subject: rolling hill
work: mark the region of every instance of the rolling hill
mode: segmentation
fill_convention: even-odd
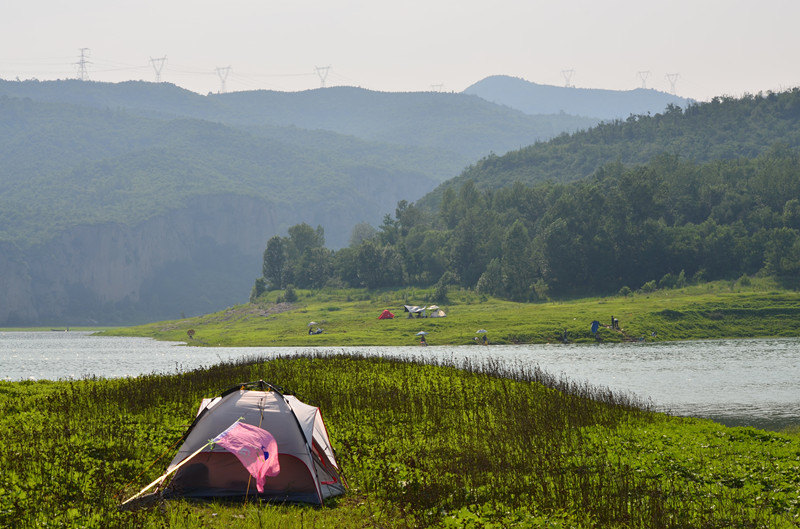
[[[221,123],[236,127],[291,127],[315,131],[322,130],[350,136],[374,143],[421,147],[458,157],[452,173],[440,178],[449,178],[473,161],[491,152],[501,153],[567,132],[588,128],[597,123],[599,119],[564,115],[530,115],[465,94],[424,92],[402,93],[378,92],[352,87],[335,87],[298,92],[252,91],[202,96],[171,84],[134,81],[113,84],[70,80],[46,82],[30,81],[17,82],[0,80],[0,95],[103,109],[122,109],[131,114],[159,118],[192,118]]]
[[[473,164],[457,177],[447,181],[417,203],[422,206],[434,207],[439,203],[445,189],[457,187],[470,179],[480,189],[498,189],[518,181],[527,184],[546,181],[569,182],[587,177],[605,164],[617,162],[628,165],[645,163],[664,153],[699,162],[754,157],[780,146],[800,147],[800,88],[784,92],[753,95],[740,98],[720,97],[706,103],[689,105],[685,110],[677,106],[671,106],[661,113],[651,116],[632,116],[627,119],[602,123],[594,128],[569,135],[565,134],[546,142],[541,142],[501,155],[490,155]]]
[[[580,116],[589,116],[604,120],[624,119],[631,115],[643,115],[660,113],[669,105],[687,107],[692,101],[688,99],[651,89],[640,88],[626,91],[587,88],[565,87],[538,84],[514,77],[498,75],[488,77],[466,88],[463,93],[477,96],[494,103],[501,104],[528,114],[554,114],[563,113]]]

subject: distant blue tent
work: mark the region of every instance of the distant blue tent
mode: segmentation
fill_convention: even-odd
[[[600,322],[596,320],[592,322],[591,327],[591,331],[594,335],[595,334],[598,332],[600,323],[598,323]]]

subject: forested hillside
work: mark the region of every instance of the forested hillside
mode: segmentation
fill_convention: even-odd
[[[301,221],[324,228],[326,242],[335,248],[346,244],[353,226],[359,222],[375,223],[400,199],[416,199],[494,148],[498,153],[566,131],[591,125],[594,121],[566,116],[529,116],[470,96],[451,94],[380,94],[358,89],[317,90],[296,94],[265,92],[201,96],[168,84],[133,82],[115,84],[74,81],[0,81],[0,284],[5,296],[0,307],[0,324],[65,323],[130,323],[216,310],[244,299],[259,265],[260,248],[268,238]]]
[[[565,134],[547,142],[540,142],[503,155],[489,155],[470,167],[456,178],[446,182],[418,204],[429,206],[439,203],[445,188],[459,186],[471,179],[479,189],[496,189],[518,181],[528,184],[550,180],[564,182],[585,178],[605,164],[618,161],[624,164],[646,163],[658,154],[669,153],[700,162],[710,160],[757,156],[777,144],[795,147],[800,145],[800,88],[785,92],[763,94],[741,98],[714,98],[710,103],[694,104],[685,109],[673,105],[663,113],[652,116],[632,116],[626,120],[603,123],[594,128],[569,135]]]
[[[514,77],[498,75],[488,77],[466,88],[462,93],[476,95],[485,100],[510,107],[528,114],[556,114],[561,112],[572,115],[589,116],[605,120],[624,119],[631,115],[643,115],[661,113],[669,105],[685,107],[692,102],[685,98],[652,89],[639,88],[627,91],[542,85]]]
[[[494,154],[589,122],[568,116],[531,116],[463,94],[385,94],[344,87],[291,94],[260,92],[199,96],[164,83],[1,82],[0,90],[0,286],[7,296],[0,308],[0,325],[63,321],[66,314],[76,323],[135,322],[215,310],[245,298],[266,242],[273,235],[286,240],[292,268],[284,278],[302,284],[364,284],[456,282],[473,287],[486,272],[488,282],[507,256],[519,251],[518,246],[483,248],[482,232],[458,234],[459,223],[485,228],[488,240],[503,240],[516,218],[493,200],[497,190],[519,180],[536,191],[518,191],[532,201],[517,207],[541,215],[560,197],[533,184],[542,181],[577,181],[617,162],[620,177],[661,153],[672,154],[702,181],[710,170],[704,161],[762,157],[744,161],[754,174],[773,162],[792,169],[793,148],[800,145],[800,95],[799,91],[671,108],[660,115],[632,117],[499,155]],[[762,210],[763,220],[722,220],[710,214],[674,223],[664,213],[667,228],[653,232],[667,242],[686,223],[705,227],[711,221],[727,228],[744,221],[745,232],[735,231],[736,247],[749,249],[741,268],[717,269],[701,260],[680,269],[723,275],[769,271],[786,275],[792,268],[792,257],[776,257],[770,248],[794,248],[791,220],[793,206],[769,202],[769,212],[728,193],[729,179],[708,192],[712,209]],[[515,298],[540,296],[535,289],[565,294],[657,279],[660,268],[637,264],[635,272],[565,283],[554,252],[548,256],[525,253],[536,264],[523,291],[491,290]],[[400,200],[396,221],[385,220],[377,246],[331,252],[349,242],[352,228],[359,223],[375,223]],[[322,229],[324,243],[313,247],[313,258],[293,250],[288,227],[304,223]],[[425,211],[444,195],[445,187],[465,189],[470,198],[456,208],[456,224]],[[627,235],[630,248],[610,239],[616,255],[606,266],[617,267],[638,247],[646,247],[638,232]],[[524,252],[540,252],[548,232],[534,220],[525,227],[530,244]],[[488,154],[435,194],[408,205],[471,160]],[[593,255],[584,245],[590,234],[566,231],[563,240],[585,241],[568,246]],[[586,222],[596,226],[617,222],[598,217]],[[789,230],[780,244],[776,238],[779,228]],[[480,224],[504,215],[495,227]],[[717,237],[717,230],[709,228],[702,237]],[[457,217],[469,211],[483,219]],[[670,273],[678,257],[669,253]],[[567,193],[586,193],[578,184]],[[778,143],[790,149],[767,151]],[[659,194],[665,182],[648,189]],[[379,270],[364,264],[382,262]],[[590,208],[579,201],[571,207]]]
[[[281,230],[302,219],[326,225],[332,244],[344,244],[353,224],[368,219],[377,219],[401,197],[411,195],[436,184],[430,174],[400,169],[399,157],[404,154],[413,167],[433,163],[433,157],[402,150],[381,149],[352,140],[349,149],[339,140],[336,151],[320,141],[324,151],[298,147],[297,142],[286,142],[211,122],[185,119],[163,120],[140,118],[124,112],[0,97],[0,157],[4,162],[0,167],[0,240],[11,240],[23,247],[43,243],[72,226],[113,222],[131,226],[169,210],[189,206],[194,197],[228,194],[256,197],[294,211],[292,216],[276,223]]]
[[[606,165],[589,178],[571,183],[518,184],[498,190],[478,190],[471,182],[447,190],[440,210],[435,216],[403,201],[391,217],[387,216],[373,237],[333,253],[307,235],[309,227],[297,226],[289,230],[289,238],[272,237],[264,252],[264,277],[256,282],[255,295],[267,288],[285,288],[288,284],[315,289],[327,284],[374,287],[437,284],[437,301],[444,302],[448,284],[457,284],[518,301],[529,301],[681,286],[693,281],[741,278],[758,273],[775,276],[793,287],[800,286],[800,161],[797,149],[776,149],[752,159],[698,163],[663,154],[645,165],[628,168],[618,163]]]
[[[672,286],[708,279],[736,279],[755,274],[773,275],[789,286],[800,284],[800,89],[783,93],[736,99],[725,98],[683,109],[671,107],[663,115],[637,117],[612,123],[499,156],[489,156],[417,204],[402,201],[371,236],[335,253],[318,248],[304,256],[291,236],[271,239],[264,254],[264,275],[256,289],[322,285],[327,283],[369,287],[437,284],[441,297],[451,283],[516,300],[534,300]]]

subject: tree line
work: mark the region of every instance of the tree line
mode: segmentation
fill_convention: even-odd
[[[479,190],[471,180],[444,192],[440,208],[436,213],[401,200],[392,216],[386,215],[378,229],[358,225],[348,247],[335,251],[325,248],[323,231],[304,224],[291,227],[288,237],[273,236],[264,251],[263,277],[258,279],[253,294],[280,288],[362,287],[371,288],[454,284],[513,300],[534,301],[556,297],[610,294],[621,290],[679,285],[690,280],[736,279],[744,275],[767,274],[796,285],[800,271],[800,157],[795,149],[778,145],[759,157],[699,163],[663,153],[647,164],[629,168],[618,162],[605,165],[589,178],[571,183],[514,184],[497,190]]]

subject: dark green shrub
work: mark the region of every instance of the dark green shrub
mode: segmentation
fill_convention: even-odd
[[[290,284],[285,288],[283,297],[285,301],[290,303],[298,300],[298,296],[293,285]]]
[[[264,278],[259,278],[255,280],[255,283],[251,291],[249,301],[252,303],[266,291],[267,284]]]
[[[658,289],[657,288],[655,280],[651,280],[642,285],[643,286],[639,289],[645,293],[649,293],[653,292]]]

